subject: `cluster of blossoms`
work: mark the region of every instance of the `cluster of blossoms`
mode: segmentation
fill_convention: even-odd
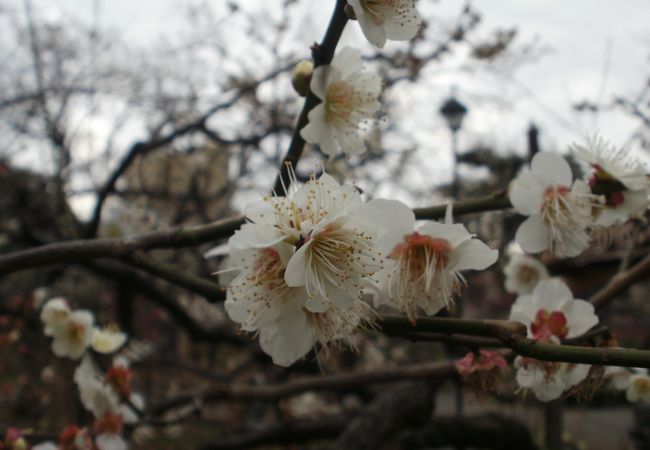
[[[89,347],[98,353],[109,354],[114,352],[124,345],[127,336],[114,327],[101,328],[94,326],[94,316],[88,310],[71,310],[65,299],[61,298],[56,298],[48,301],[41,310],[41,321],[43,322],[45,335],[53,338],[52,345],[52,352],[59,357],[68,357],[72,359],[79,359]]]
[[[650,404],[650,375],[647,369],[635,368],[630,369],[621,367],[608,367],[607,374],[614,388],[618,390],[625,391],[626,398],[629,402]]]
[[[132,392],[131,384],[132,374],[127,360],[122,357],[115,357],[111,368],[104,374],[97,368],[88,349],[101,354],[113,354],[125,344],[127,336],[115,327],[99,328],[94,325],[94,317],[91,312],[84,310],[71,310],[65,299],[56,298],[48,301],[41,310],[41,319],[44,325],[44,334],[53,338],[52,349],[55,355],[75,359],[83,357],[74,374],[74,380],[78,387],[82,404],[94,417],[92,430],[74,425],[67,426],[60,434],[58,444],[47,442],[33,448],[40,450],[124,450],[129,447],[121,436],[124,424],[135,424],[138,420],[138,414],[144,405],[144,399],[138,394]]]
[[[516,241],[526,253],[537,253],[548,251],[558,257],[574,257],[583,252],[590,244],[590,231],[618,224],[645,211],[648,206],[648,179],[640,163],[630,160],[622,150],[616,150],[597,136],[587,140],[584,146],[574,146],[575,157],[589,167],[588,179],[574,179],[569,163],[560,155],[547,152],[536,153],[529,168],[524,168],[512,183],[510,191],[510,201],[518,212],[528,217],[517,230]]]
[[[249,221],[229,239],[228,246],[231,262],[239,273],[229,284],[225,308],[231,319],[241,324],[242,331],[259,334],[261,347],[277,364],[287,366],[304,356],[316,344],[325,349],[343,340],[351,343],[350,334],[359,327],[371,325],[376,315],[372,307],[362,299],[364,290],[375,294],[375,305],[385,304],[405,312],[414,323],[418,306],[431,316],[446,306],[464,282],[461,271],[469,269],[482,269],[496,262],[498,253],[476,239],[460,224],[427,222],[416,229],[414,213],[402,202],[378,199],[364,203],[358,191],[352,185],[341,185],[328,174],[301,185],[294,179],[285,197],[268,197],[247,207],[245,213]]]
[[[511,308],[510,319],[524,324],[527,328],[528,337],[541,342],[561,344],[561,340],[580,336],[599,322],[591,303],[578,299],[574,299],[571,290],[558,278],[550,278],[539,283],[531,293],[519,296]],[[565,392],[586,379],[592,366],[588,365],[541,361],[524,357],[517,357],[514,364],[517,369],[516,381],[523,388],[530,389],[539,400],[546,401],[558,398]]]
[[[382,87],[380,77],[375,74],[370,74],[363,70],[363,65],[360,50],[347,46],[335,55],[331,64],[322,65],[313,70],[309,85],[310,90],[321,102],[308,113],[309,122],[301,131],[301,135],[306,142],[317,144],[326,155],[333,157],[340,152],[351,154],[363,152],[365,147],[360,131],[361,125],[373,116],[380,107],[378,99]],[[380,48],[384,46],[387,39],[400,41],[412,39],[421,28],[421,19],[413,0],[352,0],[348,2],[366,37],[372,44]],[[294,84],[299,92],[305,89],[297,87],[304,84],[306,70],[301,67],[294,75]]]

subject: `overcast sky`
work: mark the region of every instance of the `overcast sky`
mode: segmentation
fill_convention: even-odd
[[[597,131],[617,145],[625,144],[639,123],[617,111],[597,115],[575,114],[570,105],[581,100],[609,102],[617,95],[634,96],[648,78],[650,66],[650,2],[646,0],[611,1],[607,0],[493,0],[473,2],[474,7],[483,14],[480,36],[497,27],[518,27],[517,46],[533,42],[548,50],[536,63],[523,65],[508,80],[484,70],[479,73],[452,67],[441,71],[435,65],[421,83],[430,95],[424,102],[420,91],[410,90],[397,91],[401,97],[397,107],[416,118],[411,125],[412,132],[425,147],[449,148],[449,135],[437,113],[438,107],[454,86],[458,88],[458,96],[470,109],[461,137],[461,148],[481,141],[503,149],[525,150],[525,131],[531,120],[541,127],[542,148],[565,151],[569,144]],[[87,21],[93,20],[93,11],[97,11],[100,24],[118,28],[127,42],[154,45],[161,38],[181,33],[184,22],[179,11],[201,1],[193,0],[33,0],[44,13],[54,18],[63,11]],[[302,36],[306,50],[311,42],[320,40],[334,0],[302,1],[303,14],[313,12],[314,23],[305,24]],[[448,0],[420,0],[419,7],[425,15],[439,18],[429,26],[451,26],[464,2]],[[370,49],[356,26],[348,26],[342,41]],[[246,8],[254,8],[259,0],[246,0],[240,3]],[[222,7],[224,0],[201,0]],[[444,160],[433,170],[446,171]]]

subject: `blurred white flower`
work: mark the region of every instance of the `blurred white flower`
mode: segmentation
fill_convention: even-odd
[[[416,0],[349,0],[348,2],[353,9],[356,17],[366,38],[375,46],[383,48],[387,39],[401,41],[412,39],[417,33],[421,26],[422,19],[415,7]]]
[[[54,354],[60,357],[68,357],[72,359],[79,359],[83,354],[90,344],[92,339],[94,318],[91,312],[84,310],[76,310],[68,314],[68,318],[58,327],[52,327],[53,333],[52,350]]]
[[[528,294],[532,292],[538,282],[549,277],[549,273],[545,265],[537,259],[526,255],[515,255],[510,258],[508,264],[504,267],[505,283],[505,287],[508,292],[519,294]]]
[[[74,380],[80,392],[80,398],[83,405],[88,411],[92,412],[95,418],[99,418],[108,413],[119,413],[120,402],[117,394],[112,387],[104,382],[102,375],[95,366],[90,356],[86,355],[77,368],[74,375]]]
[[[564,392],[580,383],[588,376],[591,366],[582,364],[554,363],[546,363],[533,359],[521,357],[517,357],[514,362],[514,366],[517,370],[516,379],[519,386],[525,389],[530,389],[538,400],[546,402],[559,398]]]
[[[44,325],[44,334],[47,336],[53,336],[57,331],[62,329],[68,320],[71,311],[66,300],[62,298],[54,298],[46,302],[41,311],[40,318]]]
[[[98,450],[127,450],[128,446],[126,442],[121,436],[123,425],[123,419],[117,414],[109,412],[96,419],[93,425],[94,430],[97,435],[95,440]]]
[[[547,152],[541,152],[536,154],[531,163],[531,167],[523,169],[512,183],[510,191],[510,200],[513,206],[519,213],[529,216],[519,227],[516,234],[516,240],[527,253],[538,253],[548,249],[557,257],[570,257],[577,256],[589,246],[589,236],[587,229],[592,223],[592,207],[597,198],[592,195],[587,184],[581,180],[573,181],[571,169],[566,160],[559,155]]]
[[[618,149],[597,135],[588,138],[583,145],[574,144],[572,148],[576,157],[590,166],[589,186],[593,189],[612,190],[604,194],[605,203],[594,209],[595,215],[595,224],[606,227],[625,221],[632,216],[640,214],[648,208],[648,178],[642,163],[632,158],[626,150]]]
[[[511,308],[510,319],[523,323],[527,327],[528,337],[539,341],[560,344],[561,339],[577,337],[583,334],[599,322],[591,303],[578,299],[574,299],[570,290],[560,279],[552,278],[539,282],[532,293],[519,296]],[[518,370],[517,381],[521,387],[531,389],[537,398],[542,401],[547,401],[560,397],[563,392],[576,385],[586,378],[591,366],[587,365],[540,361],[530,358],[518,357],[515,361],[515,366]]]
[[[127,339],[127,335],[119,330],[116,326],[110,326],[102,329],[95,327],[92,334],[91,346],[94,351],[104,354],[109,354],[114,352],[121,348],[125,343]]]
[[[647,370],[636,373],[630,376],[626,393],[626,397],[628,401],[633,402],[650,403],[650,377]]]
[[[378,199],[370,201],[367,205],[370,216],[374,223],[380,224],[388,230],[379,241],[380,249],[387,256],[384,268],[372,277],[379,291],[379,303],[383,303],[405,312],[411,321],[415,320],[417,307],[421,307],[428,315],[434,314],[451,302],[454,294],[466,281],[460,272],[467,270],[482,270],[493,264],[498,259],[498,251],[491,249],[484,243],[473,237],[462,224],[445,224],[429,221],[415,229],[415,217],[412,210],[399,201]]]
[[[326,155],[333,157],[341,151],[347,154],[365,152],[365,145],[359,133],[360,124],[373,116],[380,106],[378,99],[381,89],[381,80],[378,75],[365,73],[362,66],[361,52],[348,46],[342,49],[333,59],[331,64],[319,66],[314,70],[310,84],[310,90],[322,101],[308,113],[309,123],[299,132],[306,142],[318,145]]]

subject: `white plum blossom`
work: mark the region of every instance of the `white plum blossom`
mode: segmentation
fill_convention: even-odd
[[[517,369],[516,380],[519,386],[524,389],[530,389],[538,400],[546,402],[559,398],[564,392],[582,382],[588,376],[591,366],[583,364],[553,363],[546,363],[528,358],[516,357],[513,365]]]
[[[632,216],[642,214],[648,207],[648,178],[641,162],[631,157],[628,151],[622,149],[618,149],[597,135],[588,138],[584,145],[573,144],[572,148],[576,157],[590,166],[589,186],[605,196],[605,202],[594,207],[595,219],[595,225],[606,227],[625,221]]]
[[[360,124],[373,116],[380,106],[378,99],[381,89],[381,81],[378,75],[365,73],[362,66],[361,52],[348,46],[342,49],[333,59],[330,65],[322,65],[314,69],[309,89],[322,101],[308,113],[309,123],[299,132],[305,141],[314,144],[318,144],[323,152],[332,158],[341,151],[348,154],[365,152],[365,145],[360,134]]]
[[[245,224],[228,240],[231,262],[239,273],[229,284],[225,306],[230,319],[240,324],[243,332],[259,333],[261,348],[271,356],[276,364],[287,366],[304,356],[317,342],[324,350],[339,341],[350,341],[349,336],[357,327],[372,323],[374,316],[372,308],[361,300],[363,279],[370,276],[382,267],[382,256],[376,247],[376,240],[383,230],[373,224],[357,190],[352,186],[341,185],[325,173],[318,179],[313,178],[300,187],[296,182],[294,174],[292,188],[287,190],[286,197],[269,197],[246,208],[245,213],[251,222]]]
[[[526,324],[528,337],[543,342],[559,344],[562,339],[579,337],[599,322],[591,303],[578,299],[574,299],[570,290],[560,279],[552,278],[538,283],[532,293],[519,296],[511,308],[510,319]],[[590,365],[539,361],[531,358],[517,357],[514,364],[517,369],[517,380],[520,386],[531,390],[540,401],[547,401],[560,397],[562,393],[575,386],[587,377],[590,369]]]
[[[549,273],[546,267],[542,262],[535,258],[527,255],[513,255],[510,259],[508,263],[504,268],[505,282],[505,287],[508,292],[519,294],[530,294],[538,283],[538,282],[549,277]]]
[[[566,160],[559,155],[548,152],[540,152],[535,155],[529,168],[524,168],[512,183],[509,197],[513,206],[519,213],[529,216],[519,227],[516,233],[516,240],[526,253],[539,253],[548,249],[557,257],[570,257],[577,256],[589,246],[588,228],[592,223],[592,207],[597,198],[591,194],[588,184],[581,180],[574,181],[571,168]]]
[[[412,39],[420,29],[422,20],[415,6],[416,0],[348,0],[349,4],[352,8],[364,34],[368,41],[379,48],[383,48],[387,39],[401,41]]]
[[[286,197],[269,197],[246,208],[245,213],[251,222],[244,225],[229,241],[231,248],[239,249],[271,247],[281,242],[288,245],[275,248],[286,269],[283,276],[287,286],[305,288],[310,303],[315,308],[324,309],[328,304],[337,302],[342,306],[350,305],[352,299],[361,298],[361,280],[371,275],[382,267],[382,258],[376,247],[377,238],[384,230],[369,219],[370,209],[363,205],[359,192],[352,185],[341,185],[328,174],[323,174],[319,179],[312,178],[302,186],[295,184]]]
[[[626,392],[626,397],[628,401],[633,402],[650,403],[650,376],[647,370],[640,370],[630,376],[628,382]]]
[[[119,414],[120,404],[118,395],[110,385],[105,383],[102,375],[95,366],[90,356],[86,355],[81,362],[75,371],[74,380],[78,387],[82,404],[88,411],[92,412],[95,418],[100,418],[109,413]]]
[[[54,354],[60,357],[68,357],[72,359],[79,359],[90,345],[92,339],[93,331],[94,316],[89,311],[83,310],[73,310],[69,315],[67,319],[57,327],[51,328],[53,332],[52,350]]]
[[[63,328],[69,318],[71,311],[68,304],[64,298],[54,298],[46,302],[41,311],[40,318],[44,325],[44,334],[47,336],[52,336]]]
[[[127,339],[127,335],[114,326],[108,326],[110,327],[101,328],[95,327],[93,330],[91,344],[92,349],[98,353],[107,354],[113,353],[123,346]]]
[[[462,224],[441,223],[429,221],[417,227],[414,212],[400,201],[377,199],[368,202],[368,208],[373,217],[375,223],[383,224],[388,230],[379,242],[380,249],[386,256],[384,268],[372,277],[378,289],[378,303],[386,304],[406,313],[410,321],[415,321],[418,306],[429,315],[434,314],[451,302],[454,294],[466,282],[460,271],[469,270],[482,270],[495,263],[498,257],[498,251],[492,249],[469,233]],[[391,214],[384,213],[391,210]]]

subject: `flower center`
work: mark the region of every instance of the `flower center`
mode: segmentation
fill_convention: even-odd
[[[109,412],[94,421],[94,429],[97,434],[121,434],[123,424],[122,419],[119,415]]]
[[[336,118],[342,118],[347,120],[351,114],[353,109],[353,105],[354,89],[347,81],[342,80],[331,83],[328,87],[325,102],[326,108],[327,120],[331,121]]]
[[[285,269],[281,261],[278,251],[273,248],[269,247],[260,250],[255,262],[251,273],[249,279],[259,284],[271,283],[283,279]]]
[[[82,343],[86,334],[87,329],[85,325],[72,321],[70,321],[68,325],[67,330],[68,336],[70,340],[76,343]]]
[[[114,389],[122,395],[128,398],[130,394],[131,388],[132,371],[128,368],[119,366],[117,367],[113,367],[106,373],[105,380],[106,383],[111,385]]]
[[[532,283],[539,278],[539,272],[535,267],[527,265],[521,265],[517,272],[517,278],[523,283],[527,284]]]
[[[401,265],[406,266],[412,272],[422,274],[426,269],[432,265],[437,269],[442,269],[447,266],[451,247],[448,241],[444,239],[435,238],[415,232],[410,235],[406,235],[403,242],[395,246],[388,257],[400,261]]]
[[[639,393],[643,395],[647,393],[650,393],[650,378],[646,377],[640,377],[633,379],[632,383],[634,387],[634,389],[638,391]]]
[[[569,204],[567,200],[567,197],[570,192],[570,188],[566,186],[551,186],[546,189],[544,193],[544,201],[542,207],[542,217],[545,222],[550,223],[561,223],[566,221],[569,216],[570,218]]]
[[[549,341],[553,335],[560,340],[567,336],[569,330],[567,324],[567,320],[565,314],[560,311],[554,311],[550,312],[545,309],[539,309],[535,317],[535,321],[531,325],[531,329],[534,339],[541,341]]]
[[[598,164],[592,164],[594,171],[593,175],[589,178],[588,183],[593,192],[597,192],[593,188],[603,187],[607,190],[611,190],[611,187],[617,188],[618,184],[620,187],[620,181],[610,173],[605,170]],[[606,206],[613,207],[621,205],[625,200],[623,193],[619,189],[612,192],[605,192],[604,194],[606,201]]]

